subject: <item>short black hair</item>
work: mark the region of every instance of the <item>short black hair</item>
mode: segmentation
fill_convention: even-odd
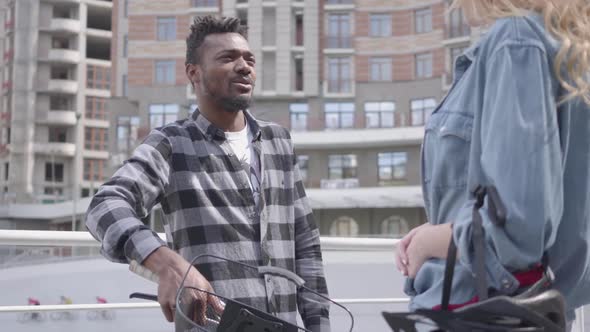
[[[187,47],[185,64],[196,64],[200,62],[200,55],[198,50],[203,43],[206,37],[211,34],[222,33],[238,33],[247,39],[247,31],[248,29],[246,25],[242,25],[240,19],[232,17],[217,17],[209,15],[194,18],[193,23],[190,28],[190,33],[186,40]]]

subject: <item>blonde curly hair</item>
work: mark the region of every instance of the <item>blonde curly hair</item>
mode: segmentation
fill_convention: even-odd
[[[586,0],[454,0],[451,8],[462,8],[469,18],[481,22],[492,21],[499,18],[513,16],[523,16],[528,11],[535,11],[540,13],[544,16],[547,30],[561,43],[561,47],[555,59],[554,70],[564,89],[568,92],[563,101],[580,97],[590,106],[590,1]]]

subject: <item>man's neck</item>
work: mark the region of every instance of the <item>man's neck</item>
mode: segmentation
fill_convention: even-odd
[[[246,124],[245,117],[243,111],[233,112],[226,111],[210,105],[205,105],[199,104],[199,112],[210,122],[215,126],[227,132],[235,132],[243,130]]]

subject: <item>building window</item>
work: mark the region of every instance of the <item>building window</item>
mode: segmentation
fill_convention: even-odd
[[[124,13],[124,17],[128,17],[128,10],[129,0],[124,0],[124,7],[123,11]]]
[[[126,33],[123,38],[123,56],[125,59],[128,55],[128,36]]]
[[[48,162],[46,163],[45,164],[45,181],[50,182],[63,182],[64,180],[64,164],[62,163],[54,163]]]
[[[86,96],[86,102],[85,117],[86,119],[107,120],[106,106],[106,102],[107,102],[106,98]]]
[[[470,28],[465,19],[461,8],[456,8],[451,11],[449,19],[450,22],[449,25],[450,26],[447,32],[447,38],[454,38],[471,35]]]
[[[155,84],[175,84],[175,68],[176,62],[172,60],[167,60],[163,61],[155,61]]]
[[[69,110],[73,109],[71,100],[72,101],[71,97],[60,95],[50,95],[50,110]]]
[[[328,15],[327,36],[327,48],[352,48],[351,28],[350,19],[350,14],[337,13]]]
[[[304,22],[303,11],[299,12],[295,13],[294,21],[295,25],[294,34],[294,41],[296,46],[303,46],[304,44]]]
[[[128,157],[130,153],[138,144],[138,134],[140,119],[138,116],[120,116],[117,120],[117,148],[118,152],[123,153]]]
[[[296,103],[294,104],[290,104],[290,116],[291,130],[296,131],[303,131],[307,130],[307,120],[309,108],[307,103]]]
[[[398,238],[401,237],[409,232],[409,226],[406,220],[399,216],[391,216],[383,221],[381,224],[381,234],[390,237]]]
[[[347,237],[354,237],[358,236],[359,232],[359,227],[357,222],[351,217],[343,216],[333,221],[330,227],[330,236]]]
[[[347,155],[329,155],[329,179],[342,179],[357,178],[357,160],[356,155],[349,154]]]
[[[407,176],[407,152],[389,152],[385,153],[378,153],[378,169],[379,185],[390,185],[398,181],[406,180]]]
[[[415,56],[416,70],[415,72],[416,78],[428,78],[432,77],[433,73],[433,58],[432,53],[425,53],[423,54],[418,54]]]
[[[111,73],[110,68],[98,66],[88,65],[87,68],[87,88],[97,89],[101,89],[110,90],[110,75]]]
[[[325,123],[326,129],[332,129],[353,128],[354,116],[354,109],[355,111],[354,103],[325,103]]]
[[[63,127],[49,127],[49,133],[48,142],[66,143],[67,139],[67,129]]]
[[[436,100],[432,98],[428,98],[424,99],[417,99],[411,101],[411,122],[412,126],[420,126],[425,124],[436,106]]]
[[[415,11],[415,32],[418,33],[424,33],[431,32],[432,30],[432,9],[430,8],[426,8],[424,9],[420,9]]]
[[[149,106],[149,110],[150,128],[154,128],[161,127],[178,119],[179,107],[177,104],[153,104]]]
[[[157,40],[163,41],[172,40],[176,40],[176,17],[157,17]]]
[[[370,14],[370,37],[387,37],[392,35],[392,28],[391,30],[392,22],[392,16],[389,14]]]
[[[7,162],[5,163],[4,174],[4,178],[7,182],[9,178],[9,162]]]
[[[302,181],[306,183],[308,179],[308,168],[309,156],[305,155],[298,155],[297,158],[297,162],[301,177]]]
[[[302,56],[298,55],[296,55],[294,59],[294,70],[295,74],[294,77],[295,81],[294,88],[295,91],[303,91],[304,87],[304,73],[303,62],[304,60]]]
[[[218,6],[218,0],[193,0],[191,1],[192,7],[214,7]]]
[[[85,127],[85,149],[89,150],[106,151],[108,150],[108,132],[106,128]]]
[[[392,81],[392,57],[369,57],[370,75],[370,81]]]
[[[391,102],[366,102],[365,105],[366,128],[390,128],[394,127],[395,123],[394,117],[395,113],[395,103]]]
[[[127,74],[123,74],[125,75],[122,75],[122,96],[126,97],[128,94],[128,78]]]
[[[100,181],[100,182],[104,181],[106,173],[105,172],[105,160],[99,159],[84,159],[84,166],[83,179],[86,181]]]
[[[328,58],[328,93],[348,93],[352,92],[351,59],[347,57],[339,57],[335,58]]]

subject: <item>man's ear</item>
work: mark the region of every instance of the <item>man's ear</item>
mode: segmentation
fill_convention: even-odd
[[[187,77],[193,86],[194,87],[196,83],[200,83],[201,76],[200,73],[200,66],[195,64],[190,64],[190,63],[185,65],[185,72]]]

